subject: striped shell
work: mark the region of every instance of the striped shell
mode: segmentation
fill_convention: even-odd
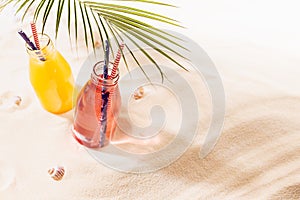
[[[49,169],[48,172],[52,179],[57,180],[55,181],[60,181],[63,177],[65,173],[65,171],[64,167],[58,166],[57,167]]]

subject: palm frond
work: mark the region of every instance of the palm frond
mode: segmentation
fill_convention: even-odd
[[[115,43],[118,48],[120,45],[119,39],[117,38],[115,33],[111,27],[108,23],[106,19],[105,21],[107,25],[108,29],[113,37]],[[113,58],[114,57],[114,53],[112,53]],[[111,44],[110,44],[111,46],[113,45]],[[111,48],[112,50],[114,49],[112,48]]]
[[[100,26],[96,17],[94,13],[95,12],[92,12],[91,8],[90,8],[94,21],[96,24],[98,31],[98,32],[100,36],[101,43],[104,44],[104,38],[101,30],[101,26]],[[105,49],[104,45],[100,45],[102,46],[103,53],[105,50]]]
[[[35,0],[29,1],[30,0],[25,0],[21,5],[16,12],[16,14],[21,11],[23,7],[29,3],[29,4],[25,10],[23,16],[22,15],[22,19],[23,21],[25,17],[27,12],[28,12],[29,8],[33,5],[34,1]]]
[[[76,4],[77,6],[77,1],[75,0],[73,0],[74,17],[74,30],[75,28],[74,32],[75,31],[74,35],[75,33],[76,48],[77,49],[78,34],[78,30],[77,19],[77,8]]]
[[[0,3],[0,13],[7,5],[11,4],[14,0],[1,0]]]
[[[134,2],[136,2],[147,3],[160,5],[164,6],[175,7],[177,7],[173,5],[160,2],[148,0],[113,0],[116,1],[120,1],[127,2],[125,1],[131,2],[129,1]]]
[[[70,39],[71,31],[71,0],[68,0],[68,14],[67,12],[68,18],[68,31],[69,37]]]
[[[34,17],[34,21],[36,21],[38,16],[39,16],[39,14],[46,1],[47,0],[44,0],[40,1],[40,2],[35,10]]]
[[[124,31],[120,28],[119,27],[115,27],[123,34],[137,47],[138,47],[139,50],[154,64],[158,70],[161,76],[162,82],[164,81],[164,76],[165,76],[163,72],[156,61],[141,47],[138,43],[134,40]]]
[[[93,49],[93,50],[95,49],[95,45],[93,44],[95,44],[94,39],[93,30],[90,19],[88,11],[86,6],[84,4],[84,10],[85,14],[89,29],[90,36]],[[94,52],[95,54],[95,51]]]
[[[23,2],[18,8],[15,14],[17,14],[21,9],[22,11],[22,8],[30,1],[28,0],[24,0]],[[7,6],[9,4],[6,4],[2,6]],[[26,14],[26,12],[23,13]],[[5,7],[3,7],[3,8],[4,8]]]
[[[175,22],[179,22],[178,21],[168,17],[156,13],[150,12],[146,10],[139,9],[127,6],[113,4],[97,2],[88,1],[84,1],[85,4],[91,6],[89,7],[94,6],[99,7],[105,9],[113,10],[122,12],[126,12],[130,14],[141,15],[145,16],[146,15],[150,15],[152,16],[161,18],[167,20]]]
[[[108,40],[109,45],[111,50],[111,53],[114,54],[114,53],[111,43],[112,45],[107,29],[106,28],[107,24],[105,24],[103,18],[102,20],[102,16],[98,14],[98,17],[101,24],[107,40]],[[104,46],[103,44],[102,46]]]
[[[56,23],[55,34],[55,38],[57,38],[58,32],[59,27],[62,13],[65,1],[64,3],[64,0],[59,0],[58,4],[57,13]]]
[[[85,2],[83,3],[95,9],[102,10],[116,11],[114,12],[126,13],[128,14],[146,18],[153,20],[159,21],[161,22],[170,24],[175,26],[182,27],[182,26],[178,24],[178,21],[170,19],[170,18],[160,15],[150,12],[138,9],[132,9],[131,7],[123,6],[118,5],[110,4],[109,5],[104,3],[97,3]]]
[[[161,34],[154,31],[150,28],[147,28],[131,21],[132,20],[127,20],[121,17],[119,17],[110,12],[103,12],[100,14],[111,21],[113,21],[119,24],[119,25],[123,25],[128,27],[129,28],[134,28],[137,30],[141,30],[145,32],[150,33],[150,34],[158,37],[175,45],[188,51],[188,49],[174,41],[167,37]],[[154,38],[152,38],[147,35],[148,39],[152,40]]]
[[[116,32],[114,28],[113,30],[113,28],[106,19],[106,24],[107,24],[109,29],[115,40],[117,47],[120,47],[121,43],[120,44],[119,40],[120,38],[122,42],[123,40],[120,36],[117,31]],[[124,61],[126,67],[129,72],[129,67],[125,57],[124,55],[123,57],[124,53],[123,55],[123,51],[121,48],[121,51]],[[117,37],[118,35],[119,39]],[[114,57],[114,54],[113,55]]]
[[[119,22],[112,19],[110,19],[111,23],[112,23],[121,28],[124,30],[132,31],[133,33],[138,34],[135,36],[138,36],[144,39],[148,39],[146,40],[142,40],[146,42],[146,44],[150,45],[149,41],[153,42],[165,48],[181,57],[185,59],[187,59],[179,53],[174,50],[151,36],[150,35],[138,30],[139,29],[133,28],[129,26],[124,23],[119,23]]]
[[[135,14],[134,12],[123,10],[119,10],[119,12],[125,13],[133,15],[137,15],[137,16],[142,17],[153,20],[169,24],[175,26],[183,28],[185,28],[175,22],[170,21],[148,15],[138,14],[140,15]],[[95,10],[100,12],[104,12],[109,10],[110,11],[114,11],[114,14],[118,14],[116,10],[117,9],[111,9],[103,7],[95,6],[89,6],[92,7],[94,11]],[[124,14],[123,16],[125,16]]]
[[[132,51],[128,46],[129,45],[125,44],[126,49],[128,50],[131,56],[134,60],[142,72],[150,83],[151,83],[151,81],[149,77],[146,73],[142,66]],[[115,32],[118,37],[123,41],[124,41],[123,37],[120,35],[114,26],[111,26],[112,28]],[[124,59],[124,63],[125,63],[127,69],[129,68],[124,54],[124,51],[121,49],[122,58]],[[129,69],[128,72],[130,73]]]
[[[182,41],[183,41],[182,39],[175,36],[167,32],[160,29],[154,27],[146,23],[141,21],[141,20],[134,19],[134,18],[123,15],[117,13],[106,11],[98,11],[96,7],[96,9],[92,7],[91,7],[95,12],[99,12],[102,15],[106,14],[108,16],[112,17],[116,20],[117,20],[133,25],[138,26],[138,28],[143,27],[147,28],[150,30],[152,30],[163,34],[177,40]],[[174,41],[173,41],[174,43],[176,42]]]
[[[157,40],[154,39],[141,32],[137,30],[134,30],[125,26],[126,25],[119,24],[115,22],[112,22],[112,24],[114,24],[120,29],[127,32],[134,37],[146,44],[150,47],[157,51],[161,54],[163,55],[175,63],[182,68],[187,71],[187,69],[182,65],[166,53],[159,48],[157,47],[152,43],[145,39],[146,38],[166,48],[170,51],[177,54],[177,55],[181,56],[181,57],[186,59],[186,58],[178,53],[172,49],[163,44]]]
[[[82,22],[83,22],[84,30],[85,43],[88,50],[89,45],[87,33],[87,29],[86,24],[84,12],[82,6],[83,6],[81,2],[79,2],[79,6],[81,14]]]
[[[29,13],[29,9],[33,6],[35,7],[33,18],[34,21],[37,21],[39,17],[42,17],[42,31],[43,33],[51,12],[56,7],[55,37],[57,37],[60,26],[63,13],[67,10],[67,20],[68,32],[71,41],[71,30],[74,30],[74,34],[77,48],[78,34],[79,28],[78,23],[82,23],[83,27],[84,39],[87,49],[92,47],[95,52],[95,35],[94,28],[99,33],[100,39],[103,45],[105,39],[109,40],[109,44],[112,48],[112,42],[119,46],[123,36],[133,43],[143,54],[147,58],[155,65],[161,75],[163,81],[164,75],[159,66],[149,53],[144,50],[136,40],[140,41],[156,51],[160,54],[173,62],[180,67],[186,70],[184,67],[167,53],[160,48],[163,48],[185,59],[187,59],[170,46],[175,45],[180,48],[188,51],[181,42],[185,42],[179,38],[168,32],[157,28],[148,23],[144,22],[144,19],[155,21],[173,26],[184,28],[178,21],[169,17],[150,11],[129,6],[123,4],[127,2],[134,2],[144,4],[153,4],[158,6],[175,7],[177,6],[153,0],[113,0],[108,2],[97,0],[10,0],[0,0],[0,11],[10,4],[18,6],[16,13],[23,12],[22,20]],[[139,61],[132,51],[125,45],[131,55],[139,67],[148,78]],[[128,69],[128,64],[122,50],[122,56],[126,66]],[[74,29],[71,29],[71,23],[74,23]],[[64,9],[65,4],[67,4],[67,9]],[[113,49],[111,48],[113,54]]]
[[[42,22],[43,21],[42,29],[42,33],[44,33],[45,26],[47,22],[50,12],[54,4],[54,0],[49,0],[44,12],[43,18]]]

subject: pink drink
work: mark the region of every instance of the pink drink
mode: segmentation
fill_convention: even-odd
[[[75,138],[80,144],[93,148],[102,147],[102,144],[106,144],[109,142],[111,135],[115,131],[116,127],[116,121],[118,117],[120,109],[121,103],[120,93],[118,85],[118,80],[119,76],[118,72],[114,77],[109,77],[105,81],[103,78],[103,62],[99,62],[95,64],[93,72],[91,75],[91,79],[87,82],[80,92],[78,96],[77,101],[75,112],[74,122],[72,130]],[[104,141],[101,140],[100,133],[101,128],[104,130],[103,124],[100,119],[103,115],[103,112],[101,110],[101,105],[103,109],[103,103],[107,106],[106,117],[106,129],[105,134]],[[108,96],[108,100],[106,105],[102,99],[104,93]],[[111,66],[110,64],[109,71],[111,71]]]

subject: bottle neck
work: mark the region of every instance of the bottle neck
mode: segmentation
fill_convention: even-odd
[[[109,63],[108,70],[108,78],[106,79],[105,80],[103,75],[104,67],[104,63],[105,62],[101,61],[99,62],[98,62],[94,65],[93,70],[91,74],[91,80],[95,85],[100,86],[110,87],[114,87],[118,84],[119,76],[119,71],[117,70],[114,76],[111,76],[111,74],[113,67],[113,63],[111,62]]]
[[[38,37],[40,45],[40,50],[32,50],[26,43],[26,48],[27,52],[31,59],[32,58],[33,58],[37,60],[40,60],[44,61],[48,59],[46,58],[52,55],[56,50],[49,36],[45,34],[40,34],[39,32]],[[31,41],[35,41],[33,40],[33,36],[31,36],[29,37]],[[43,58],[45,59],[40,59]]]

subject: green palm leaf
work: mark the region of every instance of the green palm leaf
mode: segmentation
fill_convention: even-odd
[[[129,40],[155,65],[161,75],[162,81],[165,76],[158,65],[148,52],[147,52],[137,43],[136,39],[147,45],[182,68],[186,69],[170,55],[159,48],[162,47],[179,56],[185,58],[179,53],[175,51],[169,45],[171,44],[188,51],[180,42],[184,42],[181,39],[165,31],[159,29],[136,18],[143,18],[171,25],[172,26],[182,27],[178,21],[163,15],[146,10],[124,5],[123,4],[127,2],[133,2],[147,4],[154,4],[158,6],[177,7],[173,5],[153,0],[113,0],[109,3],[98,0],[12,0],[0,0],[0,11],[8,5],[11,4],[18,6],[16,13],[23,12],[22,20],[28,13],[29,9],[34,5],[35,11],[32,20],[37,21],[39,17],[42,17],[42,31],[43,33],[51,12],[57,7],[56,14],[55,37],[57,37],[63,13],[67,10],[67,16],[68,32],[71,39],[71,23],[74,23],[74,34],[77,48],[78,34],[78,22],[83,24],[84,39],[87,50],[91,47],[95,50],[94,42],[96,33],[94,32],[95,26],[102,43],[107,39],[111,47],[113,41],[118,47],[123,39],[121,35],[125,36]],[[131,50],[125,45],[132,57],[143,72],[147,76],[140,63]],[[122,50],[122,56],[126,66],[128,69],[128,64]],[[65,4],[67,4],[67,9],[64,9]],[[113,48],[111,53],[114,55]]]
[[[135,2],[148,3],[160,5],[172,7],[176,7],[176,6],[169,4],[159,2],[155,1],[147,0],[114,0],[117,1],[125,1],[123,2],[128,1]]]
[[[57,13],[56,27],[55,30],[56,32],[55,37],[57,38],[58,31],[60,23],[62,13],[64,5],[64,0],[59,0],[58,4]]]
[[[107,24],[105,24],[103,20],[101,15],[98,14],[98,17],[102,27],[105,34],[106,38],[108,41],[112,54],[114,54],[113,49],[112,47],[110,38],[108,32],[106,28]],[[103,44],[102,46],[104,46]]]
[[[151,80],[150,79],[144,70],[142,66],[132,51],[125,42],[125,46],[126,48],[129,52],[129,53],[132,57],[142,72],[150,83],[151,83]],[[112,29],[120,39],[122,41],[124,41],[123,37],[121,36],[114,26],[111,26]],[[124,62],[127,68],[128,69],[129,69],[128,65],[126,59],[124,55],[124,50],[121,49],[121,53],[124,60]],[[131,72],[128,70],[129,74]]]
[[[149,47],[150,45],[150,41],[155,43],[165,48],[181,57],[186,59],[188,58],[186,58],[171,48],[164,44],[158,40],[143,32],[138,30],[138,29],[133,28],[125,24],[121,23],[118,22],[112,19],[110,19],[111,23],[123,29],[131,32],[137,35],[133,36],[137,38],[137,39],[142,38],[144,38],[140,41],[145,41],[146,45],[147,43]],[[143,40],[145,39],[149,39],[147,40]]]
[[[84,10],[85,14],[89,29],[91,41],[93,49],[95,48],[94,41],[93,29],[91,24],[89,14],[87,10],[86,6],[84,6]]]
[[[39,14],[46,1],[47,0],[44,0],[40,1],[40,2],[37,7],[34,14],[34,21],[36,21],[38,16],[39,16]]]
[[[84,34],[86,47],[88,48],[89,41],[88,43],[88,41],[87,30],[85,18],[84,12],[82,6],[81,2],[80,4],[79,2],[79,6],[81,14],[83,24],[84,28]]]
[[[77,17],[77,8],[76,4],[77,6],[77,1],[74,0],[73,2],[74,10],[74,19],[75,17],[74,22],[75,33],[76,47],[77,47],[78,36],[78,32]]]
[[[133,42],[134,45],[137,46],[140,51],[155,65],[159,72],[161,76],[162,82],[164,81],[164,76],[165,76],[163,72],[157,63],[143,48],[134,40],[124,31],[118,27],[115,28],[119,29],[119,31],[123,34],[132,42]]]
[[[71,34],[71,0],[68,0],[68,31],[70,37]]]
[[[114,22],[118,24],[117,26],[125,26],[130,29],[135,29],[137,32],[150,40],[155,41],[153,40],[157,41],[148,35],[138,30],[141,30],[148,33],[149,34],[156,36],[180,47],[188,51],[185,47],[175,42],[169,38],[148,28],[146,28],[143,26],[134,23],[129,20],[124,20],[124,18],[120,18],[115,15],[114,17],[112,13],[105,12],[100,14],[106,17],[105,18],[109,19],[109,20]],[[161,46],[163,46],[171,51],[174,51],[165,45],[159,42],[156,42],[161,44]],[[176,52],[173,53],[180,55],[178,56],[182,56]]]
[[[91,5],[91,9],[95,10],[95,12],[97,12],[101,14],[105,14],[113,16],[114,19],[117,19],[126,23],[131,24],[135,24],[139,26],[139,27],[143,27],[142,26],[160,33],[162,33],[175,39],[183,41],[179,38],[160,29],[154,27],[148,24],[130,17],[116,13],[103,10],[99,10],[96,8],[92,6]]]
[[[26,5],[29,3],[29,4],[25,10],[23,15],[22,20],[25,18],[26,14],[31,6],[33,5],[34,1],[35,0],[29,1],[30,0],[25,0],[21,5],[19,8],[16,12],[17,13]]]
[[[54,0],[49,0],[44,12],[43,18],[42,33],[44,32],[44,29],[49,16],[49,15],[54,3]]]
[[[7,5],[11,4],[14,0],[1,0],[0,3],[0,13]]]
[[[29,0],[27,0],[23,1],[23,2],[19,7],[16,12],[16,15],[27,3],[28,5]],[[0,6],[3,8],[1,9],[6,8],[4,7],[8,5],[9,4],[4,4]],[[26,14],[26,12],[23,13]]]
[[[124,25],[120,24],[116,22],[111,22],[115,25],[121,29],[127,32],[131,35],[135,37],[136,38],[149,46],[175,63],[182,68],[187,71],[187,69],[174,59],[166,53],[159,48],[158,48],[152,43],[145,39],[143,38],[150,38],[151,41],[155,42],[160,45],[168,49],[168,50],[177,54],[183,58],[185,58],[178,53],[172,49],[168,47],[160,42],[150,37],[149,37],[143,33],[139,31],[131,29]],[[147,57],[149,58],[148,55]],[[135,42],[134,44],[136,44]]]
[[[95,15],[93,11],[92,13],[92,9],[91,11],[92,15],[97,27],[99,35],[100,35],[101,43],[104,44],[104,38],[102,33],[101,28]],[[103,53],[105,50],[105,49],[104,45],[102,45]]]
[[[155,13],[144,10],[139,9],[131,7],[120,5],[112,4],[97,2],[97,3],[89,1],[84,1],[85,4],[90,6],[101,7],[99,8],[114,10],[124,12],[128,12],[129,14],[142,15],[150,15],[161,18],[167,20],[175,22],[179,22],[171,18]]]
[[[101,10],[108,10],[113,11],[135,15],[140,17],[144,17],[150,19],[166,23],[176,26],[183,27],[179,25],[176,20],[173,20],[169,18],[165,17],[161,15],[155,14],[147,11],[136,9],[127,9],[131,7],[109,4],[110,6],[106,5],[108,4],[95,3],[87,2],[83,2],[87,5],[93,8]]]
[[[121,43],[120,44],[119,39],[121,40],[121,41],[125,41],[122,38],[114,28],[113,30],[113,28],[108,22],[107,20],[106,23],[109,29],[115,40],[117,47],[120,47]],[[120,48],[122,56],[126,67],[129,72],[129,67],[126,59],[123,53],[123,50],[121,49]],[[117,35],[119,38],[118,40]]]

